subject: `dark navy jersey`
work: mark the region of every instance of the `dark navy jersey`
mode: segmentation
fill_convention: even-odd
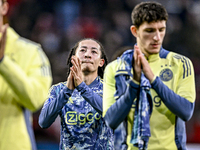
[[[60,149],[65,150],[70,149],[74,149],[107,150],[105,149],[113,150],[113,133],[111,129],[106,125],[104,120],[102,117],[102,104],[103,84],[101,79],[98,77],[88,86],[83,82],[73,91],[66,87],[66,81],[53,86],[50,91],[49,96],[42,109],[39,119],[39,123],[41,127],[46,128],[50,126],[54,121],[59,114],[61,121],[61,130],[60,145]]]

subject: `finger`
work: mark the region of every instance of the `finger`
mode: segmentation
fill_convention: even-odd
[[[5,37],[7,33],[8,24],[6,24],[2,26],[1,30],[2,34],[2,37]]]
[[[74,67],[72,68],[71,69],[72,73],[74,78],[73,79],[75,87],[77,87],[81,82],[78,81],[80,80],[78,74],[74,71]]]
[[[138,45],[134,45],[134,49],[141,51]]]
[[[144,55],[140,55],[140,60],[142,61],[140,61],[142,65],[148,64],[148,62],[145,57]]]
[[[76,66],[78,66],[78,61],[76,56],[72,56],[74,57],[71,59],[73,59]]]
[[[139,51],[140,51],[138,46],[135,45],[134,48],[135,56],[139,55]]]
[[[148,78],[150,82],[154,79],[154,74],[151,69],[148,62],[144,56],[141,56],[141,61],[143,69],[144,75]]]
[[[74,66],[70,68],[71,71],[75,82],[76,79],[77,81],[78,76],[78,74],[75,70],[75,67]]]
[[[6,39],[7,31],[7,25],[4,25],[2,28],[2,32],[1,43],[1,47],[4,48],[5,46]]]
[[[73,79],[73,76],[71,70],[68,77],[69,79]]]
[[[140,56],[139,49],[137,46],[134,53],[134,57],[135,61],[134,61],[136,66],[137,64],[138,66],[142,63],[140,63],[140,59],[138,58],[139,54]]]
[[[77,71],[77,65],[74,59],[72,59],[71,62],[73,66],[72,66],[74,71]]]
[[[2,36],[0,40],[0,60],[4,55],[6,42],[7,30],[8,24],[4,24],[6,25],[3,25],[1,29],[2,35]]]
[[[81,62],[79,58],[77,58],[78,66],[78,67],[80,70],[81,72]]]
[[[1,32],[3,33],[7,28],[8,26],[8,24],[4,24],[3,26],[2,24],[2,27],[0,31]]]
[[[142,65],[143,57],[143,55],[138,55],[138,62],[141,66]]]
[[[70,73],[74,76],[75,73],[74,68],[76,67],[72,66],[70,69]]]
[[[134,59],[134,63],[138,62],[137,61],[137,50],[138,49],[134,48],[134,56],[133,54]]]
[[[74,81],[73,76],[71,72],[72,71],[70,71],[67,81],[66,86],[70,89],[74,89]]]
[[[143,56],[143,54],[139,47],[137,46],[135,46],[136,51],[138,56],[141,55]],[[141,65],[141,60],[140,63]]]

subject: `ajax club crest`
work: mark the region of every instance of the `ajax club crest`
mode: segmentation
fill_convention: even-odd
[[[170,69],[166,68],[167,69],[164,69],[160,72],[159,76],[161,79],[161,80],[166,82],[167,81],[171,80],[173,76],[173,73]]]

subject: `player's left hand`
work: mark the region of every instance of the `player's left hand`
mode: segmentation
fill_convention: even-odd
[[[7,30],[8,24],[2,25],[2,28],[0,30],[2,31],[0,31],[2,35],[0,39],[0,59],[2,59],[4,55],[5,51],[6,40],[7,34]]]
[[[71,59],[71,61],[73,65],[70,69],[72,73],[74,79],[74,83],[75,87],[76,87],[83,82],[83,76],[81,68],[81,63],[79,58],[75,56],[72,56]]]
[[[146,78],[151,82],[153,81],[154,77],[154,75],[151,69],[147,60],[144,55],[140,55],[140,59],[142,66],[142,70]]]
[[[69,89],[74,90],[75,88],[73,75],[72,74],[70,70],[69,76],[68,76],[66,85]]]
[[[139,55],[143,55],[138,46],[136,44],[134,47],[134,52],[132,65],[133,69],[133,76],[134,80],[137,80],[135,81],[140,82],[141,76],[141,72],[142,70],[140,57],[142,57]]]

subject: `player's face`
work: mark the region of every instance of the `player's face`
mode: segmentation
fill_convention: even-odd
[[[96,72],[97,73],[99,65],[101,67],[102,67],[104,63],[104,59],[101,59],[101,53],[100,46],[96,41],[90,40],[84,40],[80,42],[78,47],[76,51],[76,56],[80,59],[82,72],[88,73],[92,72]]]
[[[1,19],[3,19],[3,15],[4,17],[7,13],[9,7],[7,2],[3,2],[3,0],[0,0],[0,20],[4,21]]]
[[[159,53],[166,31],[166,21],[162,20],[164,21],[150,22],[152,23],[144,22],[137,30],[136,28],[136,33],[135,35],[137,39],[137,43],[142,52],[148,57],[149,55]]]

